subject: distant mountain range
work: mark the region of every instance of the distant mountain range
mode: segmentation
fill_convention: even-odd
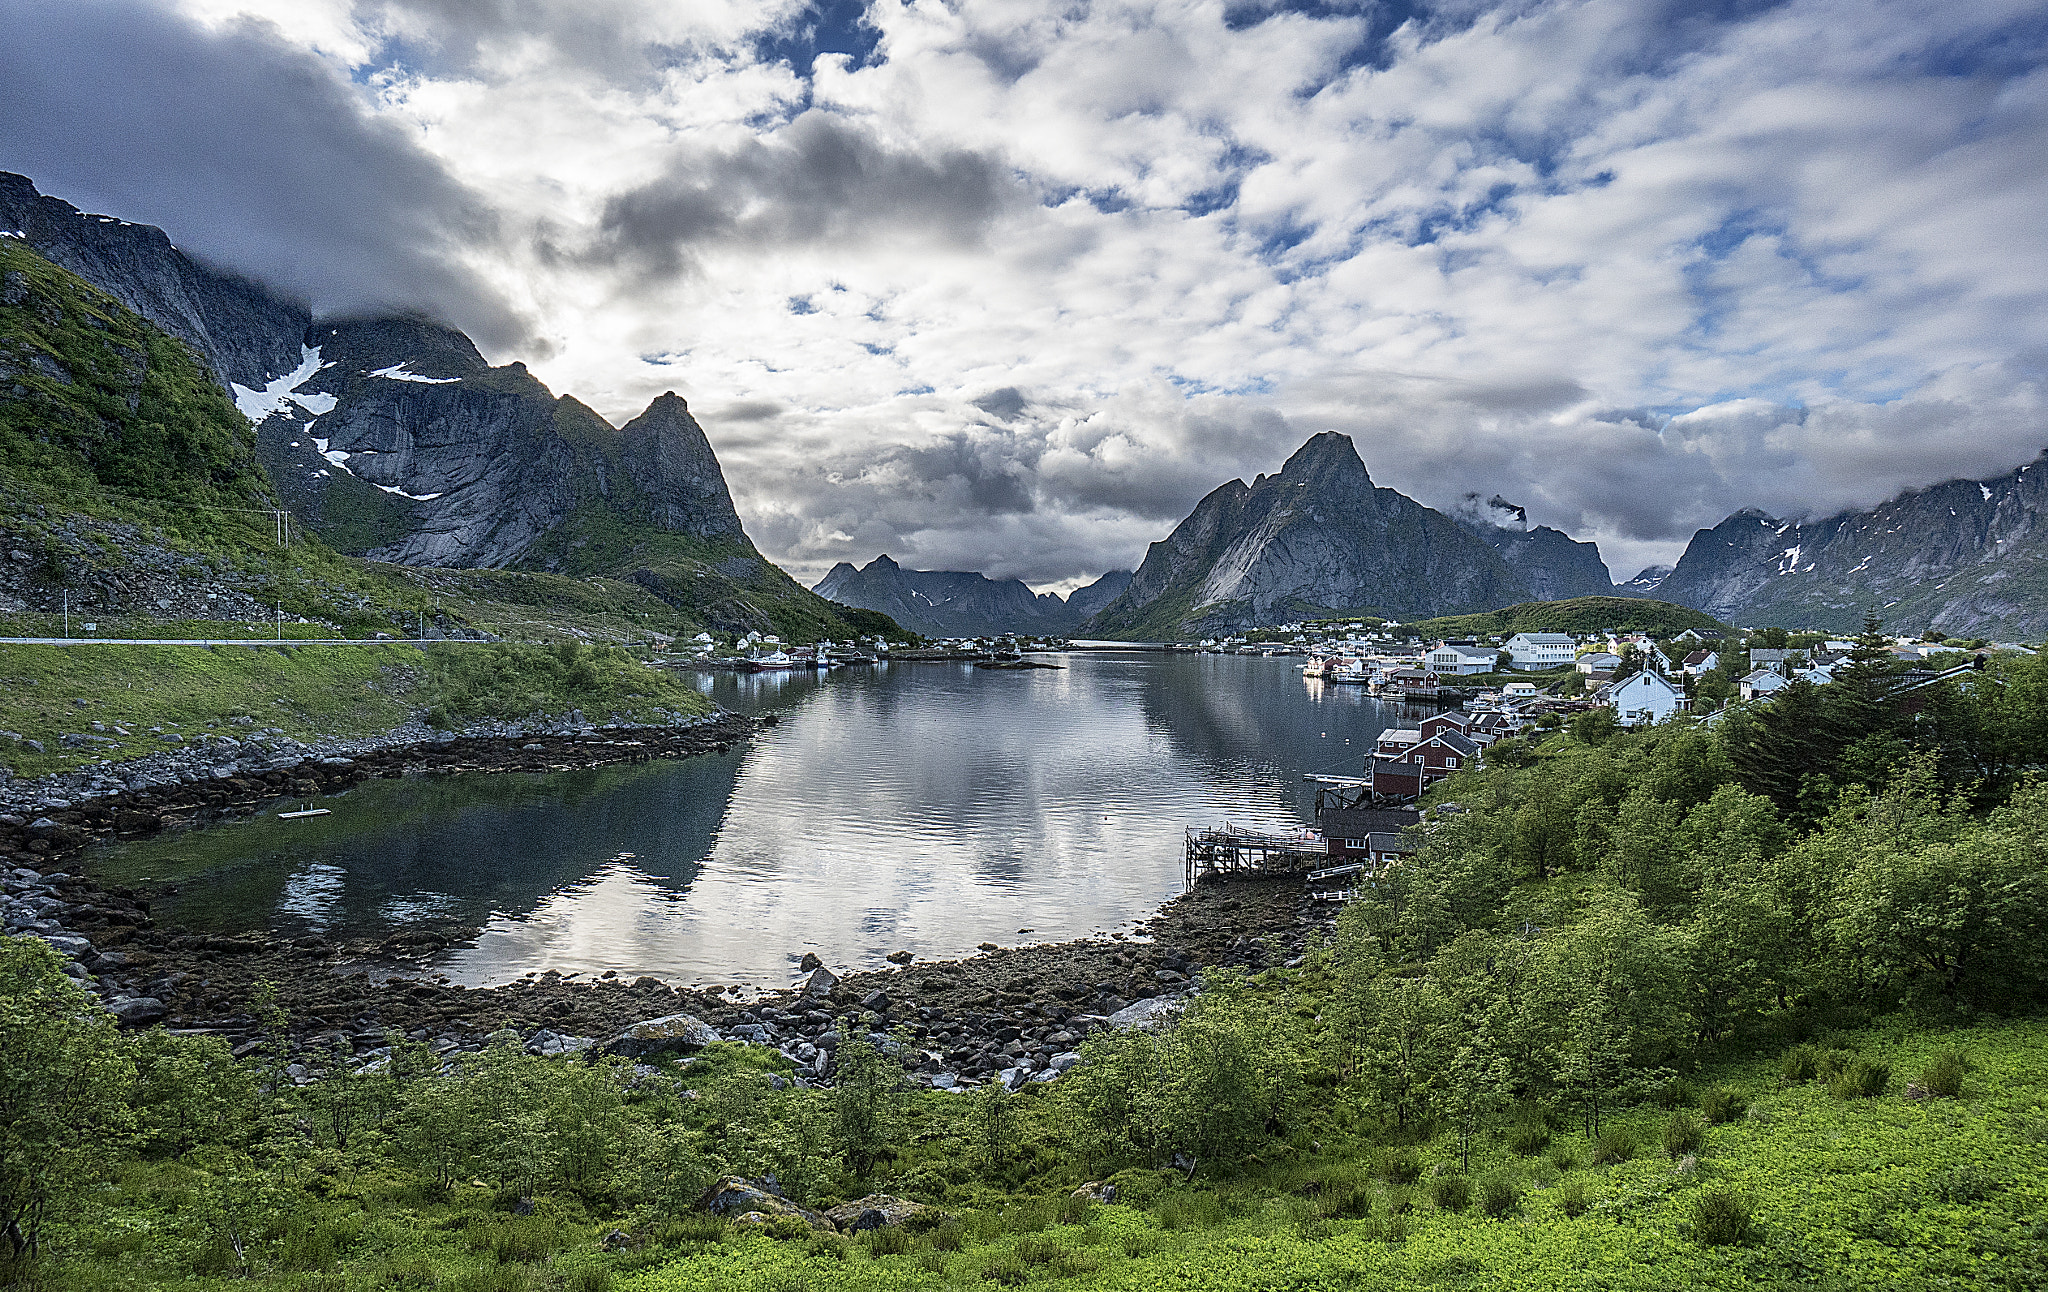
[[[27,177],[0,172],[0,233],[96,288],[194,350],[256,430],[257,456],[286,505],[331,547],[351,555],[417,567],[519,569],[633,580],[704,626],[729,630],[776,629],[799,637],[855,635],[856,626],[761,555],[743,530],[712,447],[682,399],[667,393],[621,428],[572,398],[554,395],[519,362],[492,368],[462,332],[414,317],[317,321],[304,305],[188,258],[157,228],[91,215],[39,192]]]
[[[1133,577],[1129,571],[1112,571],[1063,599],[1059,594],[1034,594],[1021,580],[993,580],[975,572],[906,570],[884,553],[858,570],[850,563],[840,562],[812,589],[820,596],[837,603],[887,614],[901,625],[930,637],[970,637],[1013,633],[1050,636],[1066,635],[1121,593]]]
[[[1656,587],[1657,596],[1701,609],[1729,622],[1851,630],[1869,610],[1897,628],[1938,629],[1953,635],[2041,638],[2048,626],[2048,454],[2016,470],[1984,480],[1959,480],[1907,492],[1875,508],[1842,512],[1819,520],[1794,524],[1748,509],[1694,535],[1675,569]]]

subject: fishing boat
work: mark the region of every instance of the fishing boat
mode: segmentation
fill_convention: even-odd
[[[1311,655],[1307,662],[1297,667],[1305,678],[1324,678],[1330,661],[1325,657],[1320,655]]]
[[[1367,661],[1354,657],[1342,657],[1333,661],[1324,674],[1326,680],[1337,683],[1368,685],[1372,679],[1372,670]]]

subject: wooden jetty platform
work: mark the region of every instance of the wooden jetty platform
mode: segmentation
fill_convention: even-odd
[[[1186,838],[1185,862],[1187,881],[1192,884],[1201,880],[1303,874],[1329,858],[1325,840],[1310,831],[1280,834],[1243,830],[1227,825],[1220,828],[1188,828]]]

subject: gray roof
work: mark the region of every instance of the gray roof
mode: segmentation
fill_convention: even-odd
[[[1404,841],[1400,834],[1379,832],[1373,832],[1367,835],[1367,848],[1375,852],[1413,853],[1415,849]]]

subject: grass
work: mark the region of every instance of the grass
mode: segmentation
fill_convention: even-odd
[[[0,760],[19,775],[40,775],[171,748],[162,736],[276,727],[297,739],[375,734],[437,710],[452,724],[502,717],[557,716],[579,706],[590,721],[657,720],[658,712],[708,713],[711,703],[680,675],[645,667],[622,651],[579,646],[391,645],[379,646],[183,647],[161,646],[0,646],[0,729],[44,744],[39,755],[12,741],[0,740]],[[60,740],[66,733],[89,734],[108,743],[67,749]]]

